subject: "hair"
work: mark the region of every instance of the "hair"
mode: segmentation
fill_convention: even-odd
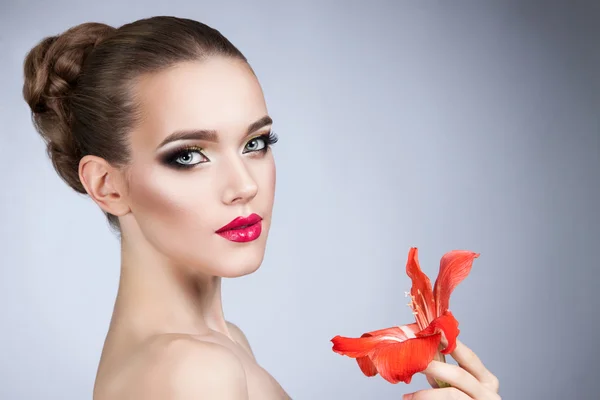
[[[113,166],[126,166],[131,159],[127,133],[135,126],[139,114],[134,96],[135,82],[144,75],[159,72],[181,62],[202,60],[212,56],[225,56],[248,62],[243,54],[217,30],[197,21],[173,17],[159,16],[136,21],[117,28],[101,23],[84,23],[71,28],[60,35],[48,37],[42,40],[27,54],[24,64],[24,77],[23,96],[31,109],[33,124],[46,143],[48,154],[57,173],[71,188],[84,195],[86,191],[79,178],[79,161],[86,155],[94,155],[104,159]],[[112,214],[106,213],[110,226],[120,231],[118,218]]]

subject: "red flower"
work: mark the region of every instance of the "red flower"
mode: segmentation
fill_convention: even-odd
[[[430,279],[423,273],[419,265],[417,248],[411,248],[409,252],[406,271],[412,282],[410,306],[416,319],[416,323],[364,333],[360,338],[352,338],[337,336],[332,339],[334,352],[355,358],[362,372],[369,377],[379,374],[388,381],[395,384],[402,381],[409,384],[414,374],[424,370],[433,359],[445,361],[444,355],[453,352],[456,346],[456,339],[459,333],[458,322],[448,308],[450,296],[455,287],[469,275],[474,259],[480,255],[471,251],[455,250],[447,253],[441,258],[438,276],[432,291]],[[438,382],[440,386],[445,384]]]

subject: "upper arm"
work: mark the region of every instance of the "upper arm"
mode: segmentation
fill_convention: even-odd
[[[246,348],[252,357],[255,358],[254,354],[252,350],[249,342],[242,330],[236,325],[230,322],[227,322],[227,325],[230,331],[230,332],[236,341],[241,345]]]
[[[248,396],[245,372],[239,359],[230,351],[224,347],[213,343],[202,342],[192,339],[179,338],[171,341],[157,349],[158,353],[152,363],[152,367],[147,369],[142,384],[148,389],[140,399],[198,400],[206,398],[228,400],[247,400]]]

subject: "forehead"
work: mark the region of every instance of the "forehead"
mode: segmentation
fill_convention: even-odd
[[[229,133],[237,135],[244,133],[250,123],[267,114],[266,106],[262,90],[258,81],[248,65],[243,61],[220,57],[212,57],[204,61],[180,63],[164,71],[144,77],[136,87],[136,93],[140,107],[145,142],[156,144],[173,131],[192,129],[214,129],[225,134]]]

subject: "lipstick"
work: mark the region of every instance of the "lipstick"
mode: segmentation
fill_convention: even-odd
[[[247,242],[255,240],[260,236],[262,229],[262,218],[254,213],[246,217],[237,217],[229,223],[216,231],[216,233],[228,240],[235,242]]]

